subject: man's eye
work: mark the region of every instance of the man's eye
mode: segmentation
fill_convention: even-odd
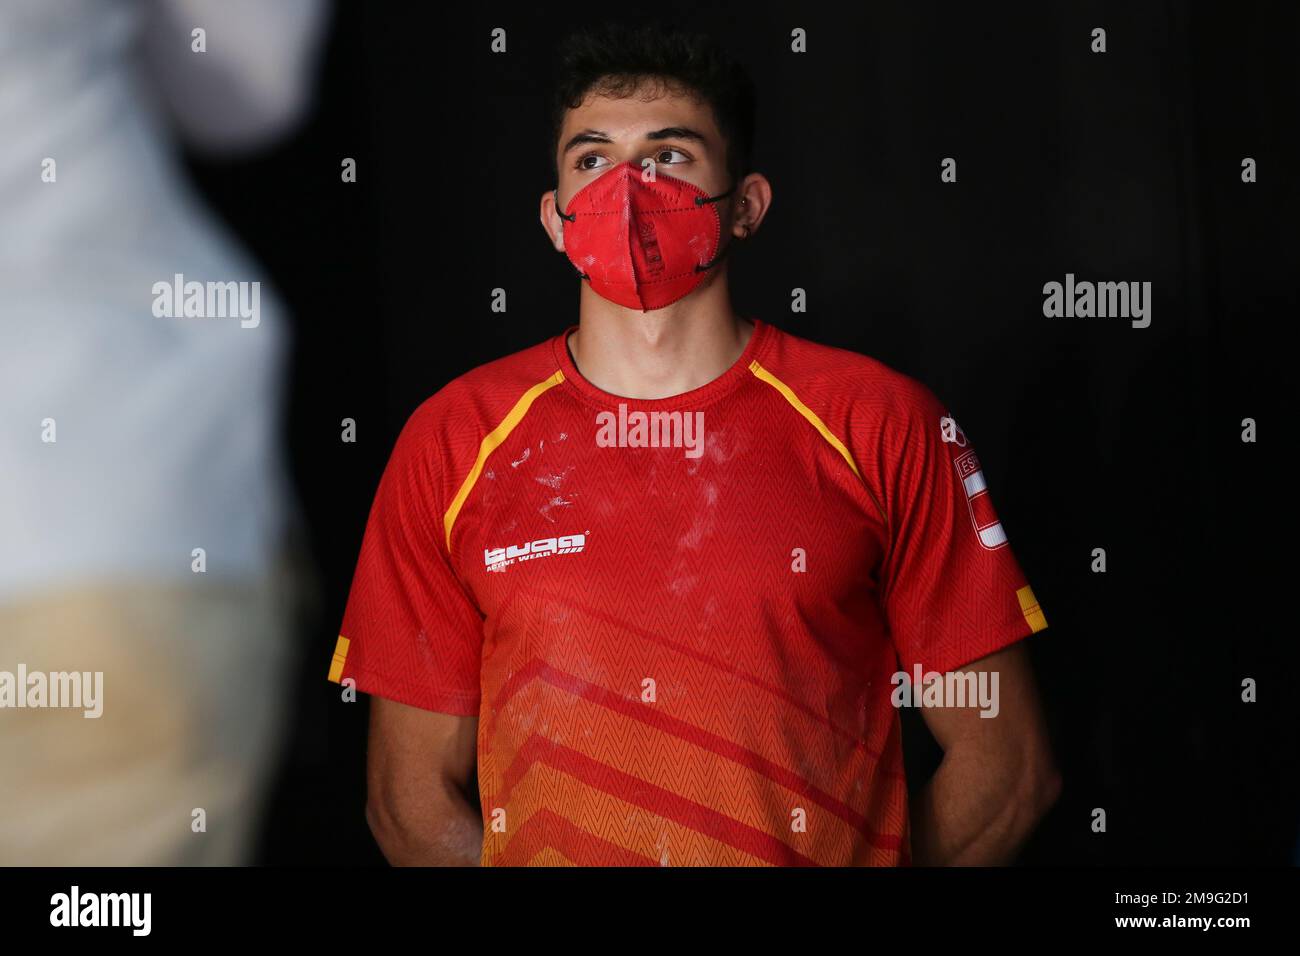
[[[658,164],[663,164],[667,165],[686,161],[687,157],[679,150],[668,148],[664,148],[655,154],[654,160]],[[673,160],[673,156],[681,157]]]
[[[603,157],[594,153],[590,153],[580,157],[576,164],[576,168],[580,170],[590,170],[600,168],[600,164],[604,162]]]

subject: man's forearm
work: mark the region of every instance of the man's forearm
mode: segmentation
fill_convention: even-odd
[[[366,816],[375,838],[389,863],[396,866],[479,866],[483,832],[480,809],[455,787],[444,786],[423,794],[406,793],[372,801],[367,805]]]
[[[976,749],[953,747],[946,753],[940,767],[919,795],[912,812],[912,845],[914,865],[1002,865],[1012,861],[1028,836],[1059,795],[1060,783],[1057,774],[1041,760],[1020,756],[1013,759],[1002,759]]]

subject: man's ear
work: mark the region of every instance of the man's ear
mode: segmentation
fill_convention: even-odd
[[[760,173],[751,173],[744,178],[733,200],[732,234],[734,238],[747,239],[757,232],[771,207],[772,191],[770,182]]]
[[[540,209],[540,219],[543,227],[546,231],[556,251],[564,252],[563,222],[558,212],[559,208],[556,198],[556,191],[552,189],[545,192],[541,198]]]

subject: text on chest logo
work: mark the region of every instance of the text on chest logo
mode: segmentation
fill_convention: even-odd
[[[501,571],[514,563],[560,554],[569,554],[581,552],[585,546],[585,533],[546,538],[500,548],[485,549],[485,570],[490,571]]]

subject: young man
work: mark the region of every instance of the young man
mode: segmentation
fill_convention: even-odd
[[[554,135],[558,185],[541,196],[541,225],[582,277],[579,325],[545,342],[462,375],[421,405],[400,435],[374,501],[330,676],[372,694],[368,819],[382,850],[393,864],[810,865],[1004,862],[1012,857],[1059,787],[1021,640],[1047,624],[995,518],[973,450],[942,404],[925,386],[864,356],[814,344],[732,311],[725,254],[759,229],[773,197],[769,181],[748,169],[754,110],[748,80],[716,47],[698,37],[611,28],[571,40],[563,61]],[[972,706],[922,710],[945,755],[916,806],[908,807],[894,675],[901,671],[998,673],[997,719]]]

